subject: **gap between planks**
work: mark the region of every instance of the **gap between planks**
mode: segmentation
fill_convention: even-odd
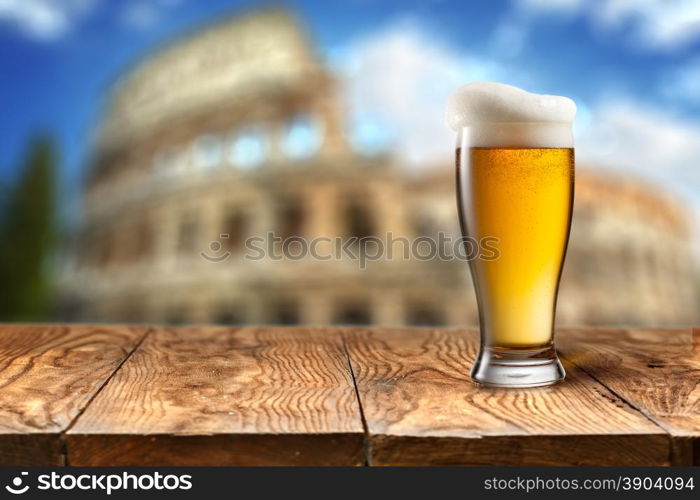
[[[580,369],[588,376],[595,381],[607,389],[633,410],[639,413],[647,419],[651,423],[663,431],[664,434],[671,436],[670,432],[666,429],[664,425],[651,416],[645,409],[638,407],[630,401],[622,394],[614,389],[612,386],[608,386],[604,381],[596,376],[583,365],[576,362],[558,350],[559,357],[566,360]]]
[[[596,376],[584,366],[565,355],[561,351],[557,350],[559,357],[566,360],[570,363],[576,366],[592,379],[608,390],[629,407],[640,414],[648,421],[656,427],[660,429],[662,433],[666,435],[669,441],[668,456],[668,464],[673,465],[674,454],[673,451],[673,441],[674,437],[670,431],[660,422],[652,416],[644,409],[638,407],[630,401],[622,394],[611,386],[607,385],[604,381]]]
[[[102,383],[82,408],[65,428],[60,433],[59,437],[61,444],[62,455],[61,460],[64,466],[69,466],[68,453],[66,437],[67,432],[71,429],[88,408],[95,399],[119,371],[122,367],[140,347],[147,337],[154,331],[155,327],[149,325],[145,332],[123,359],[115,368],[112,372]]]
[[[363,428],[363,446],[365,457],[365,466],[372,466],[372,458],[371,443],[368,426],[365,415],[354,369],[352,365],[352,360],[347,345],[343,329],[338,331],[352,380]]]

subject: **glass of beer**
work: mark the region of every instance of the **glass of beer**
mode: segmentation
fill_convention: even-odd
[[[456,154],[458,209],[463,236],[480,241],[484,238],[495,238],[498,256],[491,260],[475,259],[469,262],[478,305],[480,325],[480,351],[471,372],[472,380],[484,385],[502,387],[535,387],[553,384],[564,379],[565,373],[554,347],[554,322],[558,289],[569,236],[574,190],[574,157],[572,125],[576,110],[574,102],[564,97],[531,94],[517,88],[497,83],[477,83],[463,86],[453,95],[448,108],[448,121],[458,135]]]

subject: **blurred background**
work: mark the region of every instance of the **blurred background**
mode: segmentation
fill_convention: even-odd
[[[250,324],[475,325],[478,319],[467,263],[451,260],[392,259],[370,262],[365,270],[351,260],[244,260],[246,238],[273,232],[279,236],[435,236],[439,231],[458,236],[454,188],[454,136],[442,119],[446,101],[453,88],[474,80],[497,80],[536,92],[567,95],[576,101],[577,178],[574,222],[559,302],[558,325],[686,325],[700,322],[700,243],[700,3],[690,0],[629,2],[613,0],[413,1],[303,1],[268,4],[217,0],[0,0],[0,320]]]

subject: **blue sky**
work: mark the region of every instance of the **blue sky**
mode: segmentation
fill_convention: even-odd
[[[575,98],[580,108],[576,126],[577,154],[581,161],[646,177],[700,208],[700,2],[651,0],[631,2],[612,0],[392,1],[348,0],[322,2],[302,1],[282,3],[297,11],[309,28],[322,58],[338,73],[348,109],[348,121],[363,144],[395,149],[409,166],[423,167],[451,153],[453,138],[441,120],[445,102],[452,88],[471,80],[488,79],[519,85],[531,91],[561,94]],[[68,187],[77,185],[90,137],[99,116],[99,104],[114,77],[151,48],[185,30],[214,19],[262,3],[215,0],[0,0],[0,179],[11,179],[30,134],[44,128],[56,134],[63,155],[64,181]]]

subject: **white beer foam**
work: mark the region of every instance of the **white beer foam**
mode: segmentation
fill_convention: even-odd
[[[457,89],[450,98],[448,102],[446,117],[449,126],[460,134],[458,140],[461,146],[478,147],[537,147],[548,148],[573,147],[572,125],[576,112],[576,104],[570,99],[565,97],[530,93],[513,86],[492,82],[477,82],[465,85]]]

